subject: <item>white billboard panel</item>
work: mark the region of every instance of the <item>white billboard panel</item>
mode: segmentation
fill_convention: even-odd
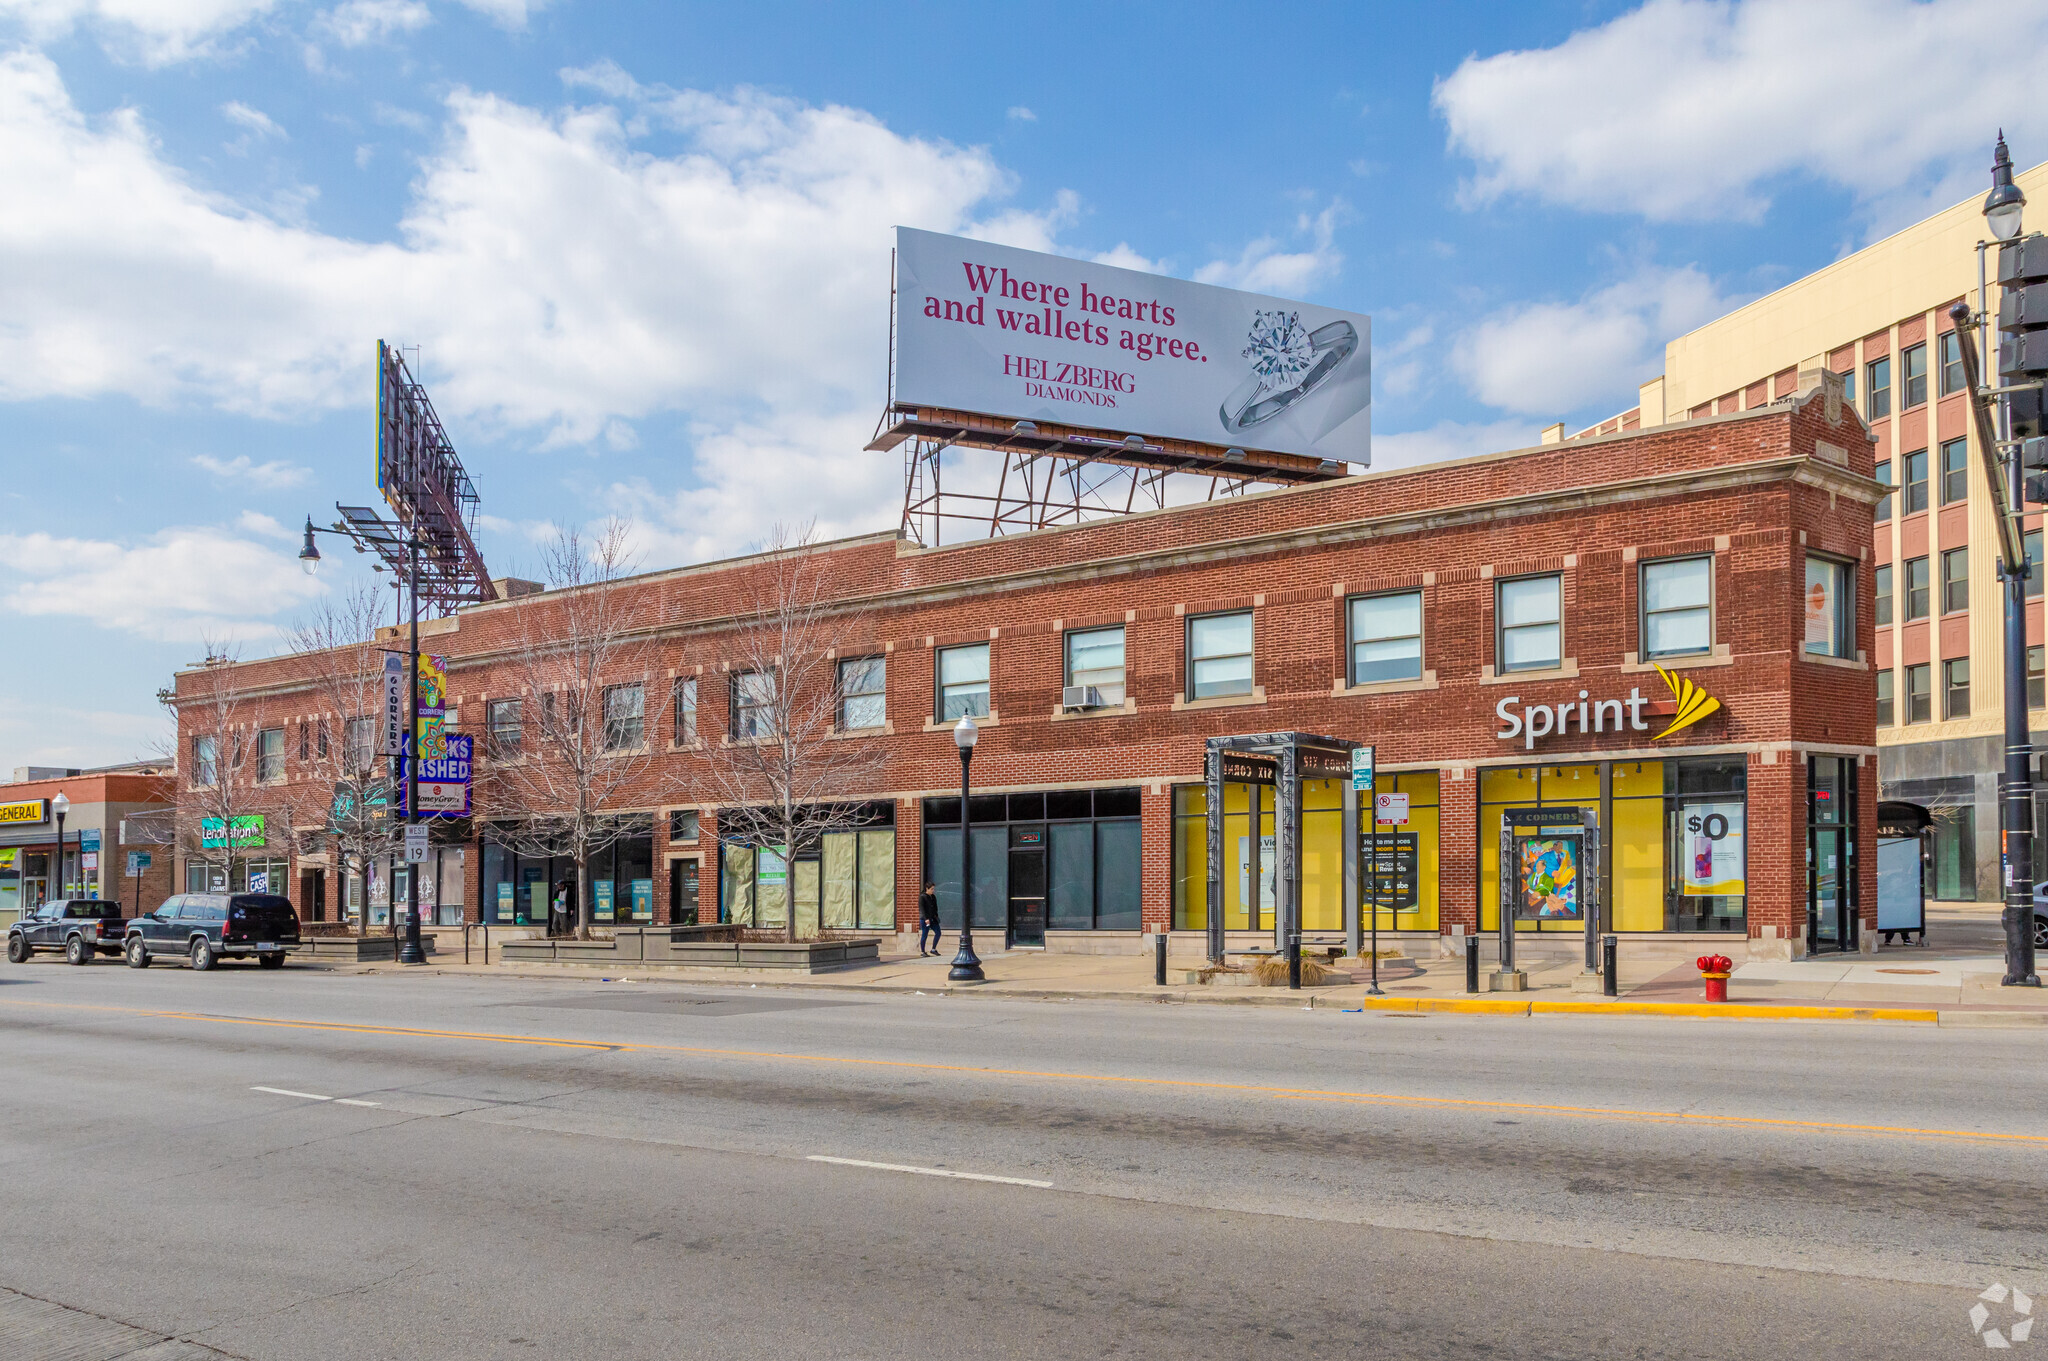
[[[1363,315],[1035,252],[898,227],[895,395],[898,402],[1368,464],[1370,455],[1370,319]]]

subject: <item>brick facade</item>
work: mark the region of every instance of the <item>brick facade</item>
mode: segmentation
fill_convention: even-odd
[[[1748,926],[1752,937],[1793,938],[1804,925],[1805,752],[1870,758],[1874,741],[1870,587],[1871,441],[1856,415],[1814,391],[1755,410],[1522,451],[929,550],[880,534],[820,546],[836,591],[864,611],[871,637],[842,639],[840,656],[887,655],[887,774],[869,796],[895,800],[898,925],[913,927],[921,857],[920,797],[957,793],[958,761],[947,731],[935,722],[935,649],[968,641],[990,644],[991,708],[973,765],[977,792],[1115,785],[1142,789],[1142,917],[1148,931],[1171,920],[1173,786],[1199,781],[1208,736],[1293,729],[1376,743],[1382,768],[1441,771],[1440,924],[1468,932],[1478,923],[1478,779],[1481,766],[1742,752],[1750,770]],[[1723,712],[1662,744],[1625,731],[1543,738],[1532,752],[1496,737],[1496,706],[1511,696],[1526,704],[1666,694],[1654,668],[1639,665],[1638,563],[1691,552],[1714,557],[1716,655],[1682,670],[1723,702]],[[724,741],[735,602],[752,599],[762,560],[746,558],[636,577],[626,585],[636,625],[667,659],[668,676],[698,674],[699,743]],[[556,596],[546,594],[470,608],[431,630],[467,731],[481,731],[484,699],[518,693],[513,653]],[[1353,689],[1346,684],[1346,596],[1418,588],[1424,600],[1423,681]],[[1494,588],[1504,576],[1561,573],[1565,669],[1496,678]],[[1254,613],[1256,648],[1253,695],[1221,701],[1187,700],[1186,631],[1189,617],[1232,608]],[[1122,623],[1129,706],[1080,715],[1060,713],[1064,630]],[[1801,648],[1805,553],[1829,554],[1853,566],[1856,655],[1823,662]],[[617,806],[655,811],[701,803],[702,751],[670,744],[667,678],[648,678],[649,787]],[[299,716],[309,703],[300,659],[280,658],[239,665],[236,680],[260,711]],[[1859,903],[1866,928],[1875,920],[1875,780],[1866,780],[1861,801]],[[705,807],[698,845],[701,919],[713,920],[717,902],[716,814]],[[667,920],[666,828],[656,818],[656,910]],[[468,917],[477,919],[481,859],[472,849]]]

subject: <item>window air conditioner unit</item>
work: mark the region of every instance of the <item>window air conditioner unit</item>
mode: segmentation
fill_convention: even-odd
[[[1103,707],[1103,700],[1099,688],[1094,686],[1065,686],[1062,691],[1062,709],[1070,711]]]

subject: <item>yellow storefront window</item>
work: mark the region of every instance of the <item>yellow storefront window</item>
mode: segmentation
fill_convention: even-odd
[[[1379,930],[1436,931],[1439,923],[1439,852],[1440,778],[1437,771],[1382,773],[1377,792],[1408,794],[1410,818],[1406,827],[1382,826],[1382,839],[1391,847],[1395,838],[1405,834],[1413,837],[1415,873],[1414,906],[1382,907],[1377,912]],[[1361,809],[1361,835],[1371,832],[1370,811]],[[1361,877],[1362,893],[1370,895],[1370,875]],[[1361,913],[1373,910],[1369,900],[1361,904]],[[1370,916],[1362,919],[1369,928]]]
[[[1207,796],[1203,785],[1176,787],[1176,861],[1174,920],[1176,929],[1191,930],[1207,928]],[[1254,929],[1246,908],[1252,896],[1247,886],[1250,852],[1248,837],[1252,786],[1227,782],[1224,788],[1224,839],[1226,871],[1223,877],[1225,930]],[[1261,788],[1262,840],[1260,849],[1261,909],[1257,929],[1272,930],[1275,886],[1274,797],[1271,788]]]
[[[1612,929],[1618,932],[1663,930],[1665,926],[1665,771],[1663,761],[1616,763],[1612,769],[1612,827],[1607,838],[1612,879]]]

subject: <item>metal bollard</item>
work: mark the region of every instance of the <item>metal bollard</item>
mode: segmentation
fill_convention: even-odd
[[[1617,969],[1618,947],[1618,937],[1612,933],[1602,937],[1602,986],[1603,994],[1610,997],[1618,996],[1618,978]]]
[[[1291,990],[1299,990],[1301,986],[1301,941],[1299,933],[1290,933],[1287,949],[1287,956],[1289,976],[1289,986]]]
[[[1466,993],[1477,993],[1479,989],[1479,962],[1476,936],[1468,934],[1464,938],[1466,946],[1465,954],[1466,974]]]
[[[1163,931],[1155,934],[1155,985],[1163,987],[1167,982],[1168,935]]]

